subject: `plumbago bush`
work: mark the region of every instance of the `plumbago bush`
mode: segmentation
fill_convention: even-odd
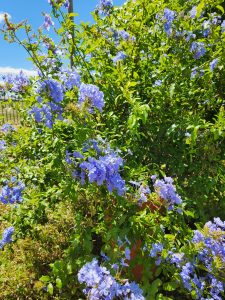
[[[24,100],[21,125],[4,124],[0,131],[0,199],[1,221],[0,260],[1,286],[0,299],[88,299],[92,300],[127,299],[225,299],[225,163],[224,150],[225,144],[224,79],[225,35],[224,0],[189,1],[139,0],[126,2],[122,7],[114,7],[112,1],[100,1],[93,14],[95,24],[81,23],[78,27],[73,20],[76,14],[67,12],[69,1],[48,0],[50,13],[43,13],[44,21],[36,34],[26,21],[16,24],[11,23],[7,15],[1,32],[10,43],[17,42],[26,49],[37,70],[37,76],[28,79],[23,72],[16,76],[5,76],[2,89],[18,93]],[[46,34],[54,29],[57,34],[58,45]],[[21,31],[25,32],[26,38],[21,40]]]

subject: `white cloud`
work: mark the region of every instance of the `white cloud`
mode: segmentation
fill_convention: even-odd
[[[10,13],[9,15],[7,12],[0,12],[0,23],[4,21],[4,15],[6,14],[8,17],[8,19],[11,19]]]
[[[6,67],[0,67],[0,77],[1,75],[12,74],[19,74],[21,70],[28,76],[33,76],[37,75],[37,72],[33,70],[29,70],[20,68]]]

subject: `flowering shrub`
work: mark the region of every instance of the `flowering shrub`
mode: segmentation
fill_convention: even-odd
[[[225,258],[224,245],[225,220],[224,209],[224,145],[224,50],[225,26],[223,1],[150,1],[144,0],[128,1],[121,7],[113,7],[113,1],[99,1],[94,13],[95,24],[73,24],[73,14],[66,13],[71,1],[49,0],[51,12],[44,14],[44,22],[36,34],[26,23],[12,24],[6,14],[2,32],[10,42],[18,42],[19,30],[25,29],[29,40],[19,41],[27,50],[37,70],[35,78],[28,78],[22,73],[4,78],[3,90],[22,94],[25,102],[21,125],[15,128],[10,124],[4,124],[0,131],[0,171],[2,176],[0,193],[3,227],[0,262],[6,273],[10,273],[10,266],[14,263],[18,270],[15,278],[23,278],[23,289],[2,287],[2,297],[23,299],[29,297],[38,298],[77,299],[166,299],[224,299]],[[31,271],[24,268],[33,244],[39,258],[29,258],[29,266],[32,270],[32,280],[26,277]],[[58,35],[59,45],[43,33],[54,28]],[[17,259],[17,254],[22,255],[26,259]],[[11,251],[16,254],[12,262]]]

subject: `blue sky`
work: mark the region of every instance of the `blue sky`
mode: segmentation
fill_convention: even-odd
[[[12,22],[19,22],[22,20],[27,19],[30,24],[31,24],[32,28],[36,29],[43,24],[43,19],[42,12],[50,13],[50,7],[47,0],[0,0],[0,26],[2,25],[1,18],[1,13],[6,12],[10,14]],[[28,55],[27,55],[26,51],[19,46],[15,44],[9,44],[4,40],[2,35],[0,35],[0,73],[3,68],[15,68],[32,69],[32,63],[27,60]],[[98,0],[74,0],[74,11],[80,15],[75,19],[76,24],[82,21],[87,22],[92,21],[92,17],[89,13],[94,10],[94,9],[98,3]],[[126,0],[113,0],[114,5],[122,5]]]

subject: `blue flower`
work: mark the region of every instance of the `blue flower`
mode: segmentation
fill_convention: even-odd
[[[192,19],[193,18],[194,19],[196,17],[197,13],[197,6],[194,6],[190,11],[189,13]]]
[[[78,280],[80,283],[84,283],[84,281],[87,285],[88,286],[94,286],[100,283],[100,282],[102,278],[102,270],[98,263],[99,262],[95,259],[94,259],[89,263],[85,264],[80,270],[78,273]]]
[[[11,179],[10,181],[6,181],[4,186],[3,186],[1,191],[0,194],[0,201],[4,204],[8,204],[8,203],[12,204],[20,202],[22,202],[23,198],[22,197],[22,193],[25,187],[25,186],[22,182],[17,180],[15,177],[11,177]]]
[[[174,185],[173,184],[173,179],[170,177],[164,177],[164,179],[162,180],[155,180],[154,185],[154,187],[156,191],[159,195],[161,197],[165,200],[167,201],[168,206],[168,210],[172,210],[173,209],[175,204],[178,205],[182,203],[182,200],[180,196],[176,193],[176,189]]]
[[[134,282],[128,283],[130,282],[126,282],[123,286],[120,286],[117,292],[117,296],[123,296],[123,299],[126,300],[145,300],[144,295],[143,297],[143,292],[138,285]]]
[[[164,30],[167,34],[169,37],[172,33],[171,23],[170,22],[166,22],[164,25]]]
[[[191,39],[195,39],[196,38],[196,34],[192,33],[194,32],[189,31],[188,32],[184,32],[186,35],[186,41],[190,41]]]
[[[221,31],[222,33],[225,32],[225,20],[223,20],[223,22],[221,24]]]
[[[158,253],[162,252],[163,248],[163,245],[160,243],[154,243],[153,245],[152,243],[152,248],[150,252],[150,256],[153,257],[157,257],[158,255]]]
[[[105,300],[112,300],[118,297],[127,300],[131,299],[136,300],[144,300],[143,292],[135,282],[130,283],[127,281],[123,285],[119,283],[115,279],[106,268],[99,265],[97,260],[93,259],[91,262],[87,263],[82,267],[78,273],[78,281],[81,283],[85,283],[87,287],[83,290],[84,294],[88,295],[88,299],[92,300],[96,300],[100,299]]]
[[[217,58],[215,59],[210,62],[210,71],[212,72],[218,63],[219,60]]]
[[[218,228],[219,226],[220,228],[225,229],[225,222],[223,222],[219,217],[215,217],[217,218],[214,218],[214,222]]]
[[[92,84],[86,84],[82,83],[79,89],[79,102],[80,104],[86,102],[84,101],[89,100],[91,105],[91,107],[97,108],[101,113],[105,104],[104,101],[104,96],[103,92],[100,91],[98,87]]]
[[[142,184],[138,184],[139,186],[137,193],[138,203],[140,205],[148,200],[147,195],[149,195],[151,192],[148,185]]]
[[[50,78],[43,81],[39,81],[39,84],[38,93],[42,94],[37,97],[37,102],[40,104],[37,106],[33,106],[31,110],[30,109],[29,114],[33,114],[34,116],[35,121],[39,123],[44,121],[46,126],[51,129],[53,125],[53,124],[56,119],[60,120],[64,119],[62,117],[63,109],[61,106],[60,101],[61,103],[64,97],[64,89],[60,82]],[[48,98],[50,97],[52,101],[46,102],[43,101],[43,98],[47,96]]]
[[[157,180],[157,175],[151,175],[151,177],[149,178],[153,179],[151,180],[155,182],[156,178]]]
[[[43,25],[42,25],[44,29],[48,30],[49,31],[52,25],[53,27],[54,23],[52,20],[50,15],[48,14],[44,14],[44,18],[45,17]]]
[[[189,138],[191,135],[189,132],[185,132],[185,137]]]
[[[170,261],[171,263],[175,263],[176,265],[176,267],[180,268],[181,266],[181,264],[184,260],[184,253],[172,253]]]
[[[115,57],[112,58],[112,59],[114,63],[115,64],[117,64],[115,63],[121,60],[123,60],[128,56],[122,51],[121,51],[117,53]]]
[[[29,114],[34,114],[35,121],[39,123],[40,122],[41,122],[43,118],[42,114],[42,110],[41,109],[37,107],[33,107],[29,112]]]
[[[119,173],[119,169],[122,164],[122,160],[120,157],[113,153],[103,156],[98,159],[93,158],[89,156],[88,161],[87,161],[80,164],[80,168],[84,171],[88,171],[88,178],[91,183],[95,182],[99,185],[102,185],[105,181],[109,192],[111,192],[115,189],[118,193],[119,195],[123,195],[125,191],[125,182],[121,177]]]
[[[10,132],[15,131],[15,127],[13,125],[6,123],[7,124],[3,124],[1,128],[1,131],[5,133],[6,133]]]
[[[206,51],[205,46],[203,42],[192,42],[190,50],[190,52],[194,53],[194,57],[195,59],[199,59],[201,57],[205,55]]]
[[[129,248],[127,246],[125,249],[125,258],[128,260],[130,260],[131,256],[130,257],[131,253],[131,252]]]
[[[168,36],[170,36],[172,32],[172,28],[171,27],[175,17],[175,11],[173,11],[167,8],[165,8],[164,11],[164,18],[166,21],[164,25],[164,29]]]
[[[14,227],[8,227],[10,228],[6,228],[3,233],[2,238],[2,240],[0,240],[0,248],[1,250],[4,246],[4,245],[8,243],[9,244],[12,240],[12,235],[14,231]]]
[[[2,77],[3,80],[6,85],[9,89],[10,91],[15,92],[24,92],[27,87],[28,87],[30,83],[30,79],[26,76],[22,70],[21,70],[19,74],[15,75],[13,74],[9,74]]]
[[[4,140],[0,140],[0,151],[2,151],[6,149],[6,141]]]
[[[84,158],[84,157],[80,152],[76,151],[74,152],[73,153],[73,157],[76,158]]]
[[[98,9],[100,13],[107,15],[108,15],[113,6],[113,1],[111,0],[100,0],[99,5],[98,3],[97,9]]]
[[[39,84],[40,86],[38,90],[39,93],[47,93],[47,95],[51,97],[56,103],[58,103],[62,101],[64,97],[64,91],[63,87],[60,82],[59,82],[56,80],[50,78],[43,81],[40,81]]]
[[[189,262],[187,263],[183,266],[181,271],[180,274],[181,277],[185,288],[189,290],[190,292],[192,289],[191,281],[192,283],[191,274],[193,273],[194,269],[193,265]]]
[[[175,17],[175,11],[173,11],[167,8],[165,8],[164,11],[164,16],[168,23],[172,23]]]
[[[103,146],[100,148],[96,140],[89,140],[85,145],[83,151],[87,151],[90,148],[89,143],[91,142],[93,147],[97,153],[98,158],[92,157],[88,157],[88,159],[84,160],[84,156],[79,152],[74,152],[72,156],[76,159],[83,159],[82,161],[76,161],[74,165],[76,168],[80,169],[78,172],[73,173],[77,179],[80,173],[80,180],[82,174],[82,184],[84,184],[86,175],[87,174],[88,179],[91,183],[95,182],[99,185],[106,184],[108,191],[111,192],[115,189],[119,195],[123,195],[126,189],[125,186],[125,182],[122,178],[120,174],[120,169],[123,165],[123,159],[106,144],[105,146],[103,141]],[[68,164],[72,163],[71,157],[73,153],[66,152],[66,160]],[[101,156],[99,155],[104,154]]]
[[[80,76],[75,68],[71,68],[73,69],[62,69],[60,74],[59,76],[61,81],[62,81],[64,88],[69,89],[73,89],[74,85],[75,86],[79,88],[81,84]]]
[[[194,232],[194,236],[192,240],[194,243],[199,243],[204,240],[204,236],[203,235],[199,230],[195,230]]]
[[[153,85],[155,88],[157,86],[161,86],[162,84],[162,80],[156,80],[154,84]]]
[[[125,40],[129,40],[130,37],[129,33],[124,30],[120,30],[119,29],[118,34],[121,38]]]

